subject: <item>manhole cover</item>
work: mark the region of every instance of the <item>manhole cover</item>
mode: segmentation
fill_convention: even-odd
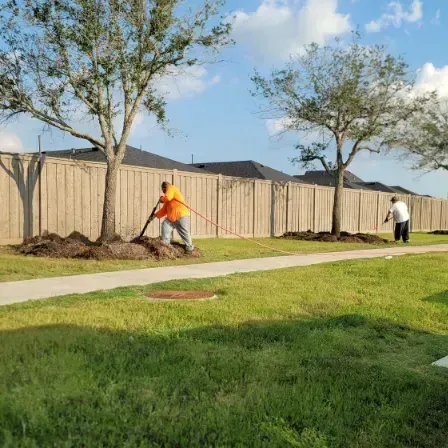
[[[207,291],[179,291],[162,290],[158,291],[151,291],[145,294],[146,297],[153,300],[208,300],[217,298],[213,292]]]

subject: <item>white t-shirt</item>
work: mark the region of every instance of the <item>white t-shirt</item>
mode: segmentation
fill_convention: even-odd
[[[402,223],[408,221],[410,217],[409,214],[407,204],[401,201],[397,201],[399,202],[394,203],[390,209],[390,211],[393,215],[393,217],[396,223]]]

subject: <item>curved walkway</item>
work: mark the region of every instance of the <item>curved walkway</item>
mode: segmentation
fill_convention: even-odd
[[[200,278],[209,278],[244,272],[264,271],[346,260],[364,259],[411,254],[419,254],[433,252],[448,252],[448,244],[428,246],[403,246],[391,248],[325,253],[320,253],[239,260],[201,264],[143,269],[61,277],[37,279],[22,281],[0,283],[0,305],[4,305],[70,294],[81,294],[101,290],[109,290],[120,287],[152,284],[174,280]]]

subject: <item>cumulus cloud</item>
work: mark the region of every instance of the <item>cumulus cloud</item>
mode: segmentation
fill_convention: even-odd
[[[273,136],[278,135],[288,130],[289,126],[292,122],[292,120],[288,118],[280,118],[276,119],[266,119],[265,122],[265,126],[269,136]]]
[[[448,97],[448,65],[441,68],[436,67],[431,63],[426,63],[417,71],[417,75],[414,90],[418,93],[426,93],[436,90],[441,97]]]
[[[287,60],[292,55],[300,53],[305,45],[315,42],[322,45],[327,39],[341,35],[351,30],[350,16],[337,12],[338,0],[307,0],[300,8],[294,0],[263,0],[260,6],[254,11],[239,10],[232,14],[233,36],[238,43],[247,46],[257,57],[269,62],[280,60]]]
[[[378,20],[373,20],[365,26],[367,32],[378,32],[385,28],[392,26],[399,28],[404,23],[414,23],[419,21],[423,18],[422,0],[413,0],[407,11],[401,2],[397,1],[390,2],[387,6],[387,12],[382,15]]]
[[[169,73],[157,82],[157,90],[161,93],[165,95],[168,101],[178,100],[184,98],[191,97],[195,95],[200,94],[212,86],[218,84],[220,81],[220,76],[217,75],[211,78],[208,77],[208,71],[202,66],[194,66],[181,69],[175,67],[171,68]]]
[[[0,135],[0,151],[7,152],[19,152],[23,151],[23,145],[21,139],[16,135],[11,133],[7,133],[1,132]]]
[[[208,71],[202,66],[194,66],[182,69],[175,67],[171,68],[169,73],[155,82],[155,87],[158,92],[163,95],[168,102],[170,102],[192,97],[200,94],[204,92],[209,88],[221,82],[220,76],[216,76],[210,77]],[[139,112],[136,116],[133,122],[130,136],[143,135],[147,136],[153,134],[157,129],[157,124],[155,116],[149,116],[143,112]],[[114,123],[117,130],[121,129],[123,119],[123,115],[121,114],[114,119]]]

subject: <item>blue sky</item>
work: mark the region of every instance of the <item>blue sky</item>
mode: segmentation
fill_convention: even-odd
[[[163,82],[169,100],[168,113],[171,128],[177,129],[174,137],[169,137],[156,127],[153,117],[139,116],[128,143],[146,150],[187,163],[191,161],[192,153],[196,162],[252,159],[291,174],[302,172],[300,168],[292,166],[288,159],[295,156],[294,146],[298,141],[298,136],[288,135],[280,139],[270,134],[268,124],[257,115],[257,105],[248,91],[252,86],[249,78],[255,66],[263,70],[283,66],[288,54],[313,41],[321,43],[333,40],[335,36],[348,37],[351,30],[359,26],[365,44],[385,43],[391,53],[404,55],[411,68],[416,71],[417,87],[422,90],[438,89],[441,95],[448,96],[448,53],[445,48],[448,37],[448,4],[442,0],[229,0],[224,13],[236,13],[237,18],[234,33],[236,46],[223,52],[224,63],[193,69],[188,73]],[[448,173],[439,172],[424,175],[410,171],[390,155],[360,154],[349,169],[366,181],[378,180],[390,185],[401,185],[418,192],[446,198],[448,193]],[[39,122],[24,118],[18,122],[0,130],[0,150],[36,151],[38,134],[42,126]],[[45,149],[60,149],[86,147],[88,143],[54,131],[43,135],[42,140]]]

